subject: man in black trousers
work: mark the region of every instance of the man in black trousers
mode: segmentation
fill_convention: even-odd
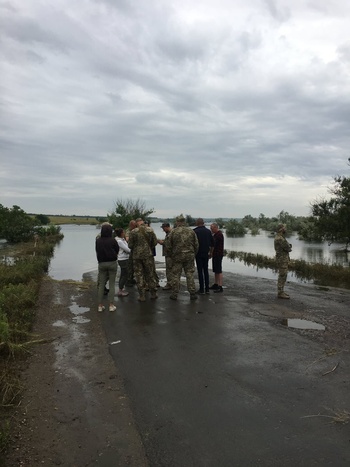
[[[199,283],[199,289],[196,293],[203,294],[209,294],[209,278],[208,265],[209,259],[212,255],[212,253],[214,246],[214,242],[212,234],[210,230],[205,227],[203,218],[198,218],[196,222],[197,227],[194,230],[199,242],[199,247],[198,252],[196,256],[196,263],[198,275]]]

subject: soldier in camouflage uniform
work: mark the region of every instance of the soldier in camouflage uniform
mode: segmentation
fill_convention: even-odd
[[[134,273],[139,294],[139,301],[145,301],[145,293],[147,288],[149,288],[151,295],[151,299],[157,299],[157,294],[156,279],[154,275],[154,262],[153,249],[157,244],[157,238],[152,228],[144,226],[142,219],[137,219],[138,227],[132,230],[130,234],[128,246],[133,251],[133,261]]]
[[[182,215],[176,218],[176,227],[169,233],[167,244],[167,250],[172,259],[171,280],[172,292],[170,296],[171,299],[176,300],[179,291],[182,268],[185,272],[187,283],[187,288],[190,294],[191,300],[195,300],[198,298],[196,291],[194,278],[195,264],[195,259],[199,246],[197,236],[191,228],[185,226],[185,219]]]
[[[158,243],[162,245],[162,254],[165,258],[165,262],[166,274],[167,283],[163,288],[163,290],[170,290],[172,289],[171,284],[171,275],[172,263],[172,259],[168,252],[168,250],[169,236],[172,229],[171,228],[169,223],[163,223],[161,226],[166,235],[164,240],[158,239]]]
[[[133,286],[136,282],[134,278],[134,272],[133,261],[132,250],[129,255],[128,266],[128,274],[126,286]],[[127,242],[129,241],[130,233],[131,231],[137,227],[137,224],[135,220],[131,220],[129,223],[129,227],[128,228],[125,232],[125,238]]]
[[[277,297],[283,299],[289,299],[290,297],[288,294],[284,292],[284,288],[287,277],[288,271],[289,258],[289,254],[292,250],[292,245],[288,243],[285,237],[286,231],[286,226],[283,224],[279,224],[277,228],[277,232],[275,236],[274,242],[274,246],[276,253],[276,265],[278,269],[278,292]]]

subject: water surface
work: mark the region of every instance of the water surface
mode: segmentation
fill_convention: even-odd
[[[97,265],[95,250],[95,240],[100,231],[96,226],[78,225],[62,225],[62,231],[64,238],[55,248],[55,253],[50,265],[49,275],[53,278],[59,280],[68,279],[81,280],[84,273],[96,271]],[[287,238],[293,246],[293,250],[290,255],[291,259],[303,259],[309,262],[328,262],[349,265],[348,258],[345,254],[338,252],[342,245],[334,244],[330,246],[326,243],[308,243],[297,239],[297,235],[293,235]],[[273,237],[265,232],[255,236],[248,235],[238,238],[225,238],[225,249],[261,254],[270,257],[274,257]],[[258,269],[254,266],[247,266],[238,260],[234,261],[224,257],[223,264],[223,271],[270,279],[276,278],[276,274],[268,269]],[[165,235],[158,222],[152,226],[158,238],[163,239]],[[163,262],[162,249],[159,244],[156,248],[156,261]],[[295,278],[292,273],[288,273],[288,281],[300,282],[300,279]]]

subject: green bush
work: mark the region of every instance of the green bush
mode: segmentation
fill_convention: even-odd
[[[33,257],[17,259],[14,264],[9,265],[4,263],[0,264],[0,287],[11,284],[16,284],[27,283],[33,279],[37,278],[38,279],[42,276],[43,272],[47,272],[50,262],[50,258],[43,256],[33,256]]]

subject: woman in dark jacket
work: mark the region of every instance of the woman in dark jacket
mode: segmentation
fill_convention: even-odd
[[[109,303],[109,311],[115,311],[116,307],[114,303],[115,287],[115,283],[117,271],[117,260],[119,249],[118,243],[113,237],[113,229],[111,224],[107,223],[102,223],[100,236],[97,237],[95,247],[97,257],[99,278],[98,285],[98,311],[101,312],[105,309],[102,303],[104,294],[104,287],[108,279],[109,282],[109,291],[108,295]]]

